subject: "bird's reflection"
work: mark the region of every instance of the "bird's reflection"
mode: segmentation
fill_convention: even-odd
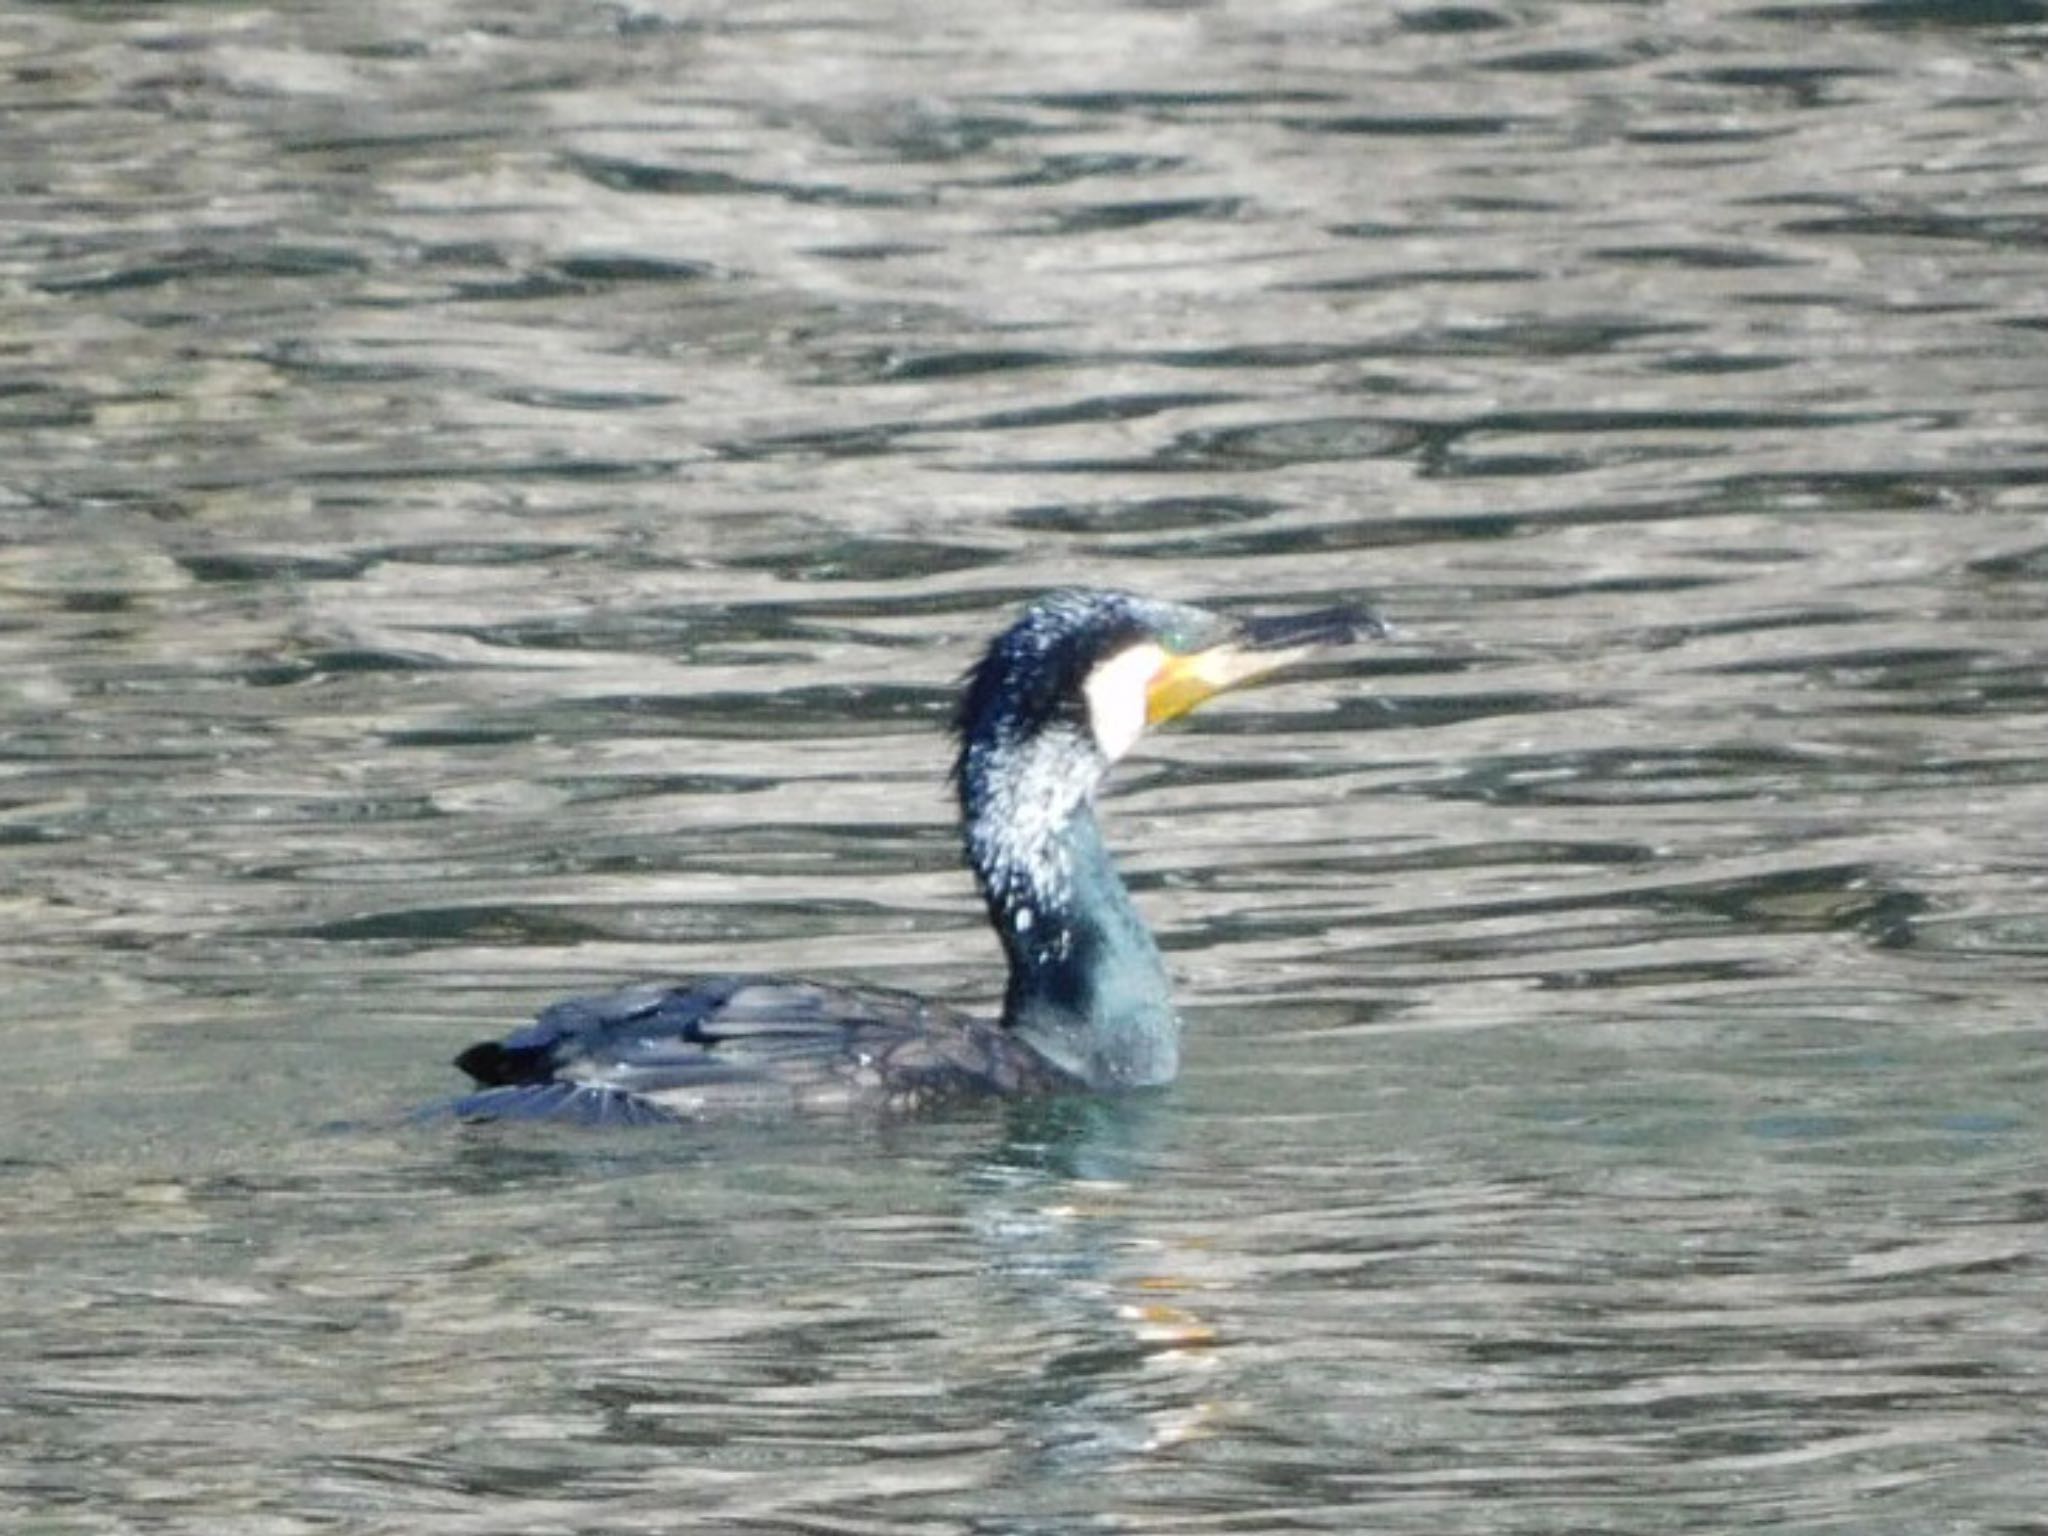
[[[1022,1529],[1052,1530],[1043,1519],[1054,1510],[1094,1522],[1103,1515],[1098,1496],[1070,1478],[1076,1468],[1143,1457],[1197,1436],[1216,1411],[1218,1335],[1199,1307],[1195,1245],[1171,1230],[1147,1195],[1154,1169],[1169,1159],[1185,1124],[1164,1097],[1064,1098],[1010,1107],[999,1143],[962,1167],[972,1224],[984,1248],[987,1277],[1003,1308],[1029,1320],[1029,1334],[1043,1344],[1004,1384],[1002,1410],[1020,1429],[1012,1489],[1034,1516]]]

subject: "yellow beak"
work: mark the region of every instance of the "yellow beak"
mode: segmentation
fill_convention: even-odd
[[[1363,607],[1340,607],[1300,615],[1243,621],[1229,638],[1186,654],[1168,652],[1146,687],[1146,724],[1152,726],[1180,717],[1217,694],[1257,681],[1325,648],[1389,634],[1384,622]]]
[[[1146,696],[1146,720],[1149,727],[1178,718],[1219,693],[1248,684],[1312,654],[1314,646],[1301,646],[1283,650],[1247,650],[1230,641],[1186,655],[1168,655],[1148,685]]]

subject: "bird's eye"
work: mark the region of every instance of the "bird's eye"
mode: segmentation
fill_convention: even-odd
[[[1141,737],[1147,721],[1147,689],[1166,661],[1166,652],[1157,643],[1146,641],[1127,647],[1094,664],[1083,685],[1090,728],[1099,749],[1110,763],[1119,760]]]

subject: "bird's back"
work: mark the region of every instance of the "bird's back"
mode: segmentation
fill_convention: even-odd
[[[840,987],[799,979],[728,975],[564,1000],[503,1040],[472,1045],[455,1062],[481,1086],[447,1106],[453,1114],[469,1119],[540,1118],[619,1124],[725,1114],[875,1110],[900,1113],[951,1100],[1057,1092],[1081,1086],[1015,1036],[996,1025],[896,990]]]

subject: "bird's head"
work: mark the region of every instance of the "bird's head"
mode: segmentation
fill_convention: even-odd
[[[1126,592],[1067,590],[1042,596],[994,640],[967,679],[956,722],[962,750],[957,771],[965,789],[983,752],[1008,756],[1031,746],[1056,751],[1093,782],[1136,743],[1146,729],[1183,716],[1213,696],[1257,681],[1321,649],[1386,632],[1382,622],[1361,607],[1342,607],[1271,619],[1237,620],[1198,607],[1157,601]]]

